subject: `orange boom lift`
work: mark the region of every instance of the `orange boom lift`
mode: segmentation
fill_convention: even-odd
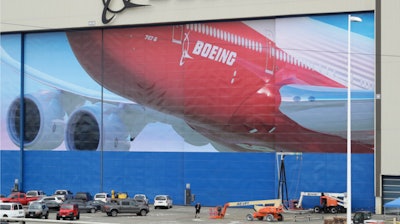
[[[219,206],[215,208],[210,209],[210,218],[215,219],[220,219],[224,218],[226,211],[228,207],[240,207],[249,206],[253,205],[255,212],[246,216],[246,218],[249,222],[255,219],[263,220],[265,216],[266,221],[272,221],[276,220],[279,221],[283,221],[283,207],[280,199],[274,199],[270,200],[260,200],[250,201],[230,202],[226,203],[223,207]]]

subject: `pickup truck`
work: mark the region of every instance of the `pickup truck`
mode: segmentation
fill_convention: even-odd
[[[134,200],[135,199],[125,199],[112,203],[106,203],[103,207],[103,212],[107,213],[108,216],[113,216],[113,217],[117,216],[118,213],[135,213],[140,216],[146,216],[149,211],[149,206],[143,202]]]
[[[30,201],[34,201],[39,199],[39,197],[27,197],[25,193],[19,192],[15,192],[9,195],[9,196],[5,198],[1,198],[1,201],[4,202],[15,202],[19,203],[23,205],[27,205]]]

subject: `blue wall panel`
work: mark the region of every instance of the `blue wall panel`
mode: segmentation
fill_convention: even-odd
[[[21,180],[20,175],[21,175],[20,168],[21,167],[20,160],[20,152],[18,151],[12,151],[0,150],[0,185],[1,183],[0,190],[0,194],[2,194],[7,196],[10,192],[12,188],[14,185],[14,180],[17,179]]]
[[[183,204],[186,184],[190,184],[192,193],[196,195],[196,199],[206,205],[221,205],[230,201],[270,199],[277,197],[278,177],[278,166],[275,153],[206,153],[144,152],[108,152],[24,151],[23,181],[21,186],[24,190],[41,189],[50,194],[57,189],[69,189],[75,193],[79,191],[88,191],[94,194],[101,191],[109,192],[113,190],[127,193],[132,196],[136,193],[143,193],[152,198],[157,194],[168,194],[172,196],[175,204]],[[346,154],[304,154],[300,156],[286,156],[285,161],[288,193],[290,199],[297,199],[301,191],[324,192],[346,192]],[[352,158],[353,210],[366,209],[374,210],[374,171],[373,154],[354,154]],[[16,178],[20,179],[20,151],[1,151],[1,194],[8,194]],[[304,198],[304,207],[310,208],[319,203],[318,198]]]

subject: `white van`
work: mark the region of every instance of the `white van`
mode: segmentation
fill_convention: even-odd
[[[111,195],[107,193],[97,193],[96,195],[95,193],[94,200],[97,200],[102,201],[106,203],[111,201]]]
[[[156,195],[154,199],[154,207],[155,209],[163,207],[164,208],[171,208],[173,207],[173,203],[172,198],[168,195]]]
[[[20,203],[0,203],[0,217],[19,218],[24,218],[25,216],[25,211]]]

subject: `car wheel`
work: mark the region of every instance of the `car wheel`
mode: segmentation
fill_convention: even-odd
[[[314,213],[320,213],[321,211],[321,207],[317,206],[315,206],[314,209]]]
[[[254,219],[252,214],[247,214],[246,219],[248,221],[253,221],[253,219]]]
[[[78,212],[76,219],[79,220],[80,218],[80,213]]]
[[[58,216],[55,218],[58,220],[60,220],[60,217]]]
[[[143,210],[140,211],[140,216],[146,216],[147,215],[147,211],[143,209]]]
[[[117,210],[112,210],[111,213],[112,216],[115,217],[116,217],[118,213]]]
[[[95,208],[91,208],[90,211],[91,213],[95,213],[96,211],[96,209]]]

